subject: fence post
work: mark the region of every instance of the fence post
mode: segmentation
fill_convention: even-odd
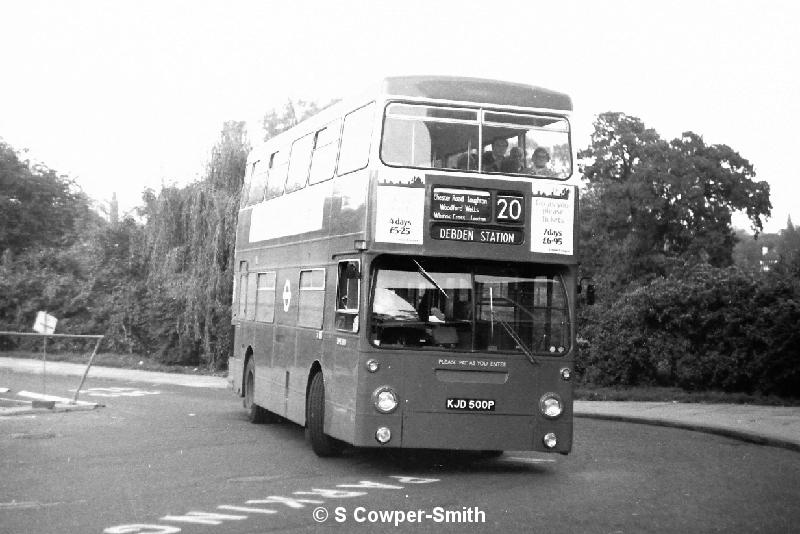
[[[43,380],[43,393],[46,394],[46,359],[47,341],[48,337],[45,335],[43,339],[43,353],[42,357],[43,367],[43,374],[42,372]]]
[[[98,350],[100,344],[102,340],[102,336],[98,338],[93,351],[88,362],[86,369],[79,384],[74,397],[71,404],[76,404],[80,391],[88,374],[94,358]]]

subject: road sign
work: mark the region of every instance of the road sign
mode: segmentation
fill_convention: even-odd
[[[53,334],[58,320],[52,316],[43,311],[38,311],[33,328],[35,332],[42,334]]]

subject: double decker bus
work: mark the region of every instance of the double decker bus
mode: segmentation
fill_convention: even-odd
[[[572,443],[572,386],[577,284],[577,188],[564,182],[573,174],[570,129],[571,99],[565,94],[529,85],[471,78],[415,76],[385,78],[365,96],[337,103],[254,149],[249,156],[237,227],[233,308],[234,351],[229,360],[229,380],[254,423],[284,418],[304,426],[313,451],[322,456],[338,453],[343,446],[491,451],[524,450],[569,453]]]

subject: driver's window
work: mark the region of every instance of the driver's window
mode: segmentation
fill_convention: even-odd
[[[336,309],[336,317],[335,321],[337,329],[353,332],[357,332],[359,327],[358,317],[360,293],[360,262],[356,260],[339,261],[337,284]]]

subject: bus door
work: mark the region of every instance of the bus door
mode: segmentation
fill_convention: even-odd
[[[315,268],[300,268],[299,275],[288,283],[284,290],[284,307],[288,301],[287,321],[294,322],[294,327],[288,327],[278,335],[284,334],[276,344],[276,351],[281,353],[279,357],[284,371],[284,382],[286,405],[286,417],[294,421],[305,421],[305,396],[309,370],[313,362],[322,358],[322,333],[325,290],[325,269],[321,267]]]
[[[328,432],[337,438],[347,440],[352,438],[353,429],[346,426],[352,426],[352,417],[356,410],[356,397],[352,394],[358,388],[359,336],[360,329],[361,281],[361,259],[342,259],[337,263],[335,273],[335,307],[333,331],[327,335],[331,337],[325,342],[326,352],[329,356],[325,371],[332,378],[326,382],[331,409],[331,424]]]

